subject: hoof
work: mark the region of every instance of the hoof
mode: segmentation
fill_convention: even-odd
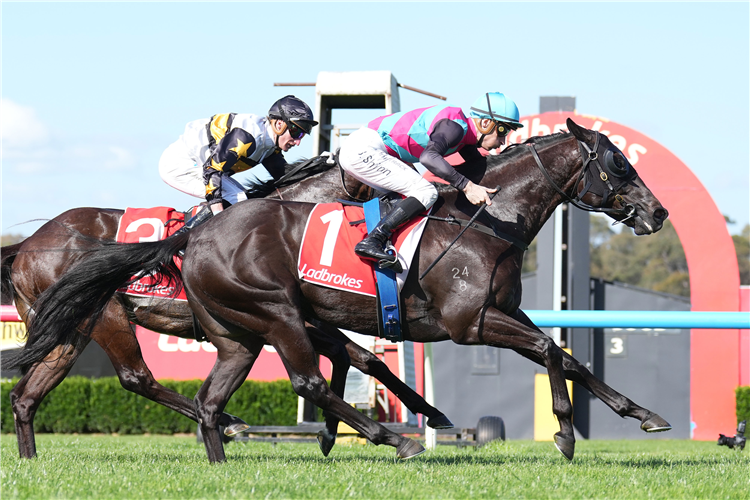
[[[571,437],[572,438],[563,437],[559,432],[554,435],[554,442],[556,447],[568,460],[572,460],[574,455],[575,447],[575,439]]]
[[[425,452],[425,448],[417,442],[411,439],[406,439],[406,441],[400,445],[397,449],[397,458],[405,460],[415,457]]]
[[[317,440],[322,453],[326,457],[327,457],[335,444],[336,436],[335,434],[330,434],[327,429],[323,429],[318,432],[317,436]]]
[[[236,435],[249,430],[250,426],[243,420],[238,417],[229,414],[230,420],[224,430],[224,435],[228,437],[232,437]]]
[[[641,425],[641,429],[645,431],[650,433],[655,432],[661,432],[671,430],[672,426],[665,420],[658,415],[652,413],[649,418],[643,421]]]
[[[431,428],[436,429],[447,429],[454,428],[454,425],[445,415],[441,414],[440,416],[432,418],[428,418],[426,425]]]

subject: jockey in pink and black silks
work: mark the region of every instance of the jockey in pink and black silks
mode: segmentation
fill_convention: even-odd
[[[165,150],[160,160],[159,171],[162,178],[169,185],[192,196],[205,198],[208,208],[204,208],[185,224],[184,230],[188,230],[222,211],[224,201],[231,204],[247,199],[246,187],[231,177],[236,173],[248,170],[245,181],[250,185],[250,193],[264,184],[280,178],[285,172],[287,164],[282,153],[300,144],[301,139],[317,124],[308,105],[299,99],[291,95],[274,102],[266,116],[261,115],[232,113],[218,114],[206,119],[200,119],[188,123],[182,136]]]
[[[437,198],[437,189],[407,163],[419,162],[429,171],[464,193],[469,201],[475,205],[492,204],[488,194],[495,191],[473,183],[450,165],[444,158],[457,152],[466,160],[481,154],[477,148],[488,150],[500,148],[509,132],[523,126],[519,121],[519,113],[516,104],[502,93],[487,93],[475,101],[467,117],[460,108],[442,105],[379,117],[349,136],[339,152],[339,162],[342,168],[355,178],[378,190],[396,192],[406,197],[394,206],[364,240],[356,245],[355,252],[362,258],[378,261],[383,268],[394,264],[397,259],[383,248],[391,233],[417,215],[433,205]]]

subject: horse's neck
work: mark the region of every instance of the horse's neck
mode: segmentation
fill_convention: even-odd
[[[508,161],[503,161],[502,154],[495,158],[488,167],[482,185],[489,187],[500,186],[501,190],[494,199],[493,206],[488,209],[489,214],[501,221],[499,229],[518,237],[529,243],[533,240],[557,207],[565,200],[539,169],[527,145],[518,146],[528,151],[517,153]],[[535,146],[544,166],[556,184],[566,193],[571,192],[582,166],[574,137],[560,137],[559,142],[551,142],[541,146]]]

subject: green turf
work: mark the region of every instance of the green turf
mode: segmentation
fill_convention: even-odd
[[[0,437],[2,498],[233,498],[500,498],[750,498],[750,450],[736,451],[707,442],[676,440],[618,441],[578,441],[574,461],[567,462],[549,442],[512,441],[491,443],[480,450],[444,446],[405,462],[396,462],[394,448],[369,445],[337,445],[326,459],[314,444],[228,443],[226,464],[208,464],[203,447],[192,437],[145,436],[37,435],[38,458],[31,460],[19,460],[14,434]]]

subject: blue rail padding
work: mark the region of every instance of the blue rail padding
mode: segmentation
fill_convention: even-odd
[[[675,329],[750,329],[750,312],[653,311],[611,311],[566,310],[562,311],[540,310],[524,310],[525,314],[539,327],[582,328],[652,328]]]

